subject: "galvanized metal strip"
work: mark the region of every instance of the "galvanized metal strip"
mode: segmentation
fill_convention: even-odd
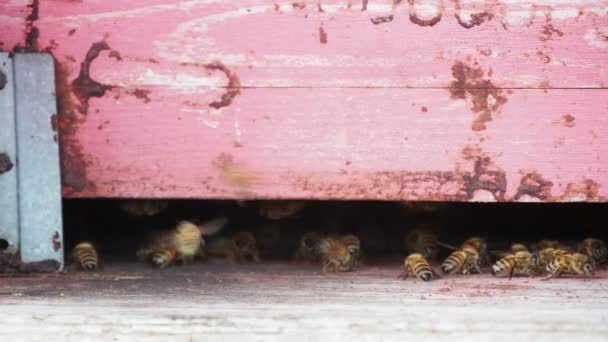
[[[56,109],[53,59],[47,54],[16,54],[13,59],[14,66],[16,110],[17,150],[19,160],[18,179],[20,231],[20,254],[23,262],[33,262],[51,259],[63,263],[62,212],[59,153],[54,124]]]
[[[3,240],[0,245],[4,252],[15,253],[19,245],[19,219],[18,214],[16,148],[16,140],[14,90],[13,67],[12,61],[7,53],[0,53],[0,155],[2,167],[0,167],[0,240]]]

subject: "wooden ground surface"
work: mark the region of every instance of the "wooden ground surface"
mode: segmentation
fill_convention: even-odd
[[[109,265],[99,274],[70,273],[58,275],[0,277],[0,311],[2,315],[0,337],[1,341],[46,341],[50,340],[77,341],[101,340],[134,341],[145,337],[150,340],[165,341],[169,338],[180,341],[263,341],[286,340],[323,341],[329,340],[418,341],[460,340],[479,341],[605,341],[608,335],[608,272],[600,270],[592,280],[562,279],[544,282],[537,278],[497,279],[488,275],[447,277],[428,283],[415,280],[398,280],[399,269],[396,262],[379,267],[371,264],[360,272],[335,275],[320,275],[316,267],[269,263],[236,266],[219,263],[178,267],[160,271],[133,264]]]

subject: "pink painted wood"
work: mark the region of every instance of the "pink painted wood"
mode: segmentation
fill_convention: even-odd
[[[57,60],[59,111],[65,196],[75,197],[294,198],[545,201],[604,200],[608,194],[608,171],[606,167],[608,84],[608,1],[412,1],[393,7],[389,1],[367,1],[367,5],[337,1],[273,3],[259,0],[205,1],[155,0],[84,2],[54,0],[28,7],[28,1],[0,1],[0,40],[6,50],[32,41],[32,27],[40,31],[33,50],[50,51]],[[38,19],[32,18],[31,9],[37,9]]]

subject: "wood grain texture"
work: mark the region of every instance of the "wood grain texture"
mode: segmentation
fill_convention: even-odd
[[[593,0],[563,1],[404,1],[394,7],[390,1],[348,2],[270,2],[258,0],[80,2],[55,0],[39,3],[37,20],[32,20],[27,1],[0,2],[0,13],[11,28],[0,34],[5,49],[11,45],[26,45],[33,28],[40,32],[33,50],[51,52],[57,61],[59,109],[65,196],[76,197],[295,198],[541,201],[604,200],[608,195],[606,157],[607,64],[608,2]]]
[[[445,277],[428,283],[412,279],[404,280],[396,279],[400,271],[396,263],[353,273],[320,275],[317,267],[294,269],[293,265],[271,264],[212,267],[206,264],[172,268],[160,271],[129,264],[120,266],[110,265],[100,274],[71,274],[37,277],[3,279],[3,288],[0,294],[0,310],[7,313],[0,328],[0,337],[15,341],[47,341],[49,335],[65,341],[100,340],[132,341],[143,337],[151,341],[192,341],[204,337],[205,341],[286,341],[400,340],[415,341],[444,341],[450,339],[473,341],[590,341],[604,341],[608,330],[605,323],[608,313],[607,280],[605,271],[598,272],[593,280],[565,278],[548,281],[527,278],[499,279],[486,275]]]

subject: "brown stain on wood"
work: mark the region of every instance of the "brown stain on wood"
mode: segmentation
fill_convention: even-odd
[[[200,67],[212,71],[220,71],[225,74],[226,78],[228,79],[228,83],[225,88],[226,90],[219,101],[215,101],[209,104],[209,107],[216,109],[229,106],[240,93],[241,84],[237,74],[233,72],[226,66],[222,62],[218,61],[213,61],[215,62],[205,64],[197,63],[182,63],[179,65],[185,66],[189,66]]]
[[[319,39],[321,44],[327,44],[328,42],[328,38],[327,33],[324,29],[323,26],[320,26],[319,29]]]
[[[111,50],[108,56],[109,58],[113,58],[117,60],[117,61],[121,61],[123,60],[122,57],[119,52],[115,50]]]
[[[72,36],[76,33],[77,29],[75,28],[71,29],[68,31],[68,36]]]
[[[514,200],[518,200],[520,198],[525,195],[531,196],[537,198],[541,200],[548,200],[552,197],[551,192],[553,184],[551,181],[545,180],[538,172],[534,171],[525,174],[521,179],[520,184],[514,197]]]
[[[103,97],[107,90],[113,89],[116,86],[102,84],[94,80],[90,76],[90,68],[91,64],[99,55],[102,50],[110,50],[109,46],[104,40],[93,44],[89,49],[81,66],[79,76],[71,82],[71,87],[72,91],[79,101],[80,105],[79,109],[80,113],[84,114],[88,113],[89,101],[90,97]]]
[[[298,10],[302,10],[306,8],[306,2],[302,1],[298,2],[293,2],[292,5],[293,8]]]
[[[585,200],[599,200],[599,191],[600,185],[593,180],[589,179],[583,179],[579,181],[573,182],[568,184],[564,193],[558,200],[578,199]]]
[[[475,13],[470,14],[468,20],[463,19],[461,15],[462,11],[462,6],[460,0],[455,0],[455,17],[458,23],[463,27],[467,29],[470,29],[474,27],[482,24],[493,19],[494,15],[493,13],[487,11]]]
[[[480,190],[485,190],[493,194],[494,198],[499,201],[504,201],[507,187],[507,180],[506,173],[498,166],[492,160],[479,146],[472,145],[468,145],[463,148],[462,155],[463,160],[474,161],[474,166],[473,173],[467,173],[463,174],[464,186],[469,199],[473,199],[475,191]]]
[[[30,13],[26,16],[25,21],[25,32],[24,45],[18,45],[13,48],[13,52],[24,53],[30,52],[34,52],[38,51],[38,40],[40,33],[39,29],[35,26],[35,22],[39,19],[39,0],[32,0],[30,4],[26,6],[30,9]]]
[[[434,17],[430,19],[423,19],[419,18],[414,7],[416,0],[408,0],[409,6],[409,18],[411,22],[422,27],[431,27],[435,25],[441,21],[444,11],[443,2],[440,0],[437,6],[438,14]],[[394,3],[394,7],[401,2],[400,0]]]
[[[226,153],[222,153],[214,160],[213,164],[219,172],[224,182],[235,189],[239,192],[246,192],[259,181],[256,174],[241,163],[236,162],[231,154]]]
[[[319,199],[338,199],[343,198],[360,199],[397,200],[405,198],[444,201],[467,201],[467,197],[461,175],[450,171],[422,171],[418,172],[406,171],[386,171],[366,172],[342,170],[339,174],[344,180],[340,182],[324,180],[314,173],[306,174],[291,173],[287,178],[297,192],[302,191],[312,193]]]
[[[564,35],[565,34],[561,31],[557,29],[550,23],[550,18],[548,23],[544,25],[539,38],[541,41],[545,41],[552,40],[554,36],[559,37],[563,37]]]
[[[382,16],[370,18],[370,21],[375,25],[386,23],[390,22],[394,20],[394,15],[390,14],[392,15]]]
[[[498,112],[507,101],[507,97],[504,95],[504,91],[493,84],[490,79],[484,78],[484,72],[477,62],[470,64],[460,61],[456,61],[452,67],[452,74],[455,81],[450,83],[449,88],[452,99],[469,99],[472,105],[471,110],[478,115],[472,125],[472,131],[478,131],[485,130],[487,122],[492,121],[493,117],[492,114]]]
[[[151,100],[148,95],[152,92],[149,90],[145,90],[137,88],[136,89],[128,90],[125,92],[128,94],[134,96],[138,99],[140,99],[145,103],[149,103]]]
[[[421,112],[426,112],[424,113],[428,112],[428,108],[426,106],[422,106],[421,108]]]
[[[568,128],[576,127],[575,126],[575,117],[574,117],[570,114],[566,114],[562,116],[563,121],[563,125]]]
[[[85,116],[77,110],[77,106],[74,102],[72,96],[72,90],[69,80],[70,70],[67,64],[60,64],[55,57],[55,84],[58,110],[57,117],[60,144],[61,176],[65,191],[72,193],[77,192],[81,192],[88,188],[93,191],[95,186],[87,180],[87,167],[89,163],[87,157],[82,150],[82,146],[78,138],[78,132],[80,125],[85,121]]]

